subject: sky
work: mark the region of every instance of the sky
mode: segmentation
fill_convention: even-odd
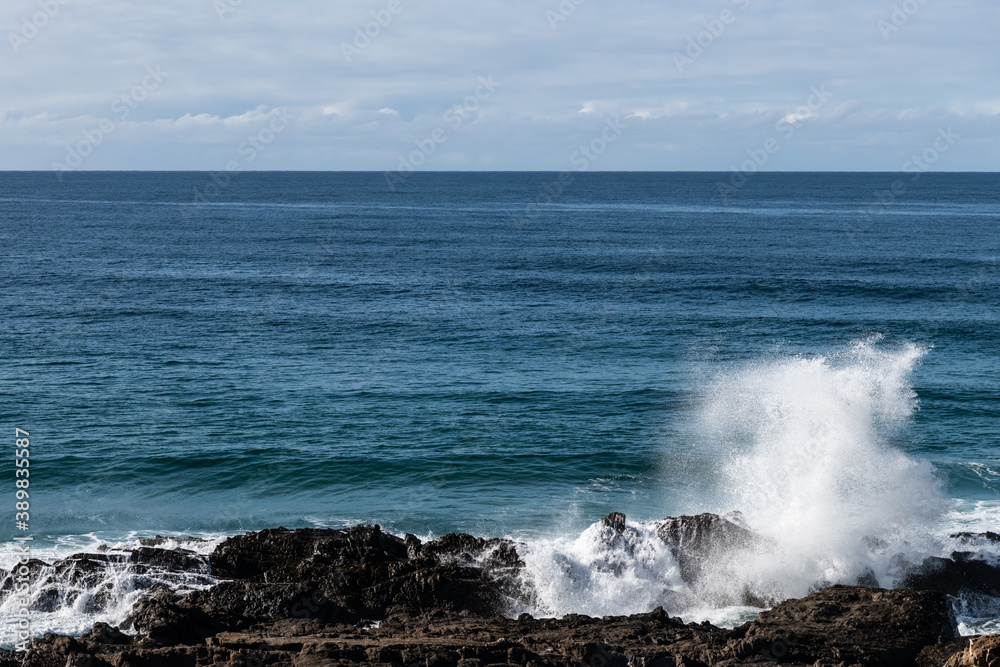
[[[836,171],[1000,171],[1000,4],[995,0],[720,0],[697,2],[618,0],[287,0],[3,0],[0,17],[0,170],[447,170]]]

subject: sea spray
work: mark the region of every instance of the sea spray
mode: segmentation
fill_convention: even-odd
[[[648,611],[660,605],[685,619],[735,623],[753,610],[836,583],[893,586],[910,563],[918,563],[928,555],[944,555],[940,523],[948,508],[932,465],[909,457],[892,444],[917,409],[917,397],[910,384],[911,375],[927,350],[910,344],[887,350],[873,337],[825,355],[774,357],[745,364],[716,375],[706,388],[700,418],[706,460],[718,460],[714,488],[706,488],[704,497],[713,499],[704,510],[741,512],[741,524],[761,539],[731,546],[706,561],[696,580],[682,581],[677,561],[656,532],[657,522],[628,522],[626,531],[618,536],[598,522],[576,537],[530,541],[525,547],[525,579],[536,595],[531,613],[550,616],[577,613],[604,615]]]
[[[869,339],[827,356],[799,356],[753,363],[720,376],[709,391],[703,416],[717,442],[727,442],[731,451],[720,466],[718,497],[725,506],[741,509],[750,528],[773,542],[773,548],[728,566],[725,578],[711,584],[717,587],[739,586],[745,579],[772,590],[777,599],[804,594],[819,585],[865,581],[891,587],[897,573],[892,560],[896,555],[919,557],[935,550],[930,535],[948,507],[931,464],[916,461],[890,445],[890,439],[911,417],[918,404],[910,383],[911,372],[927,350],[910,344],[891,350],[879,349],[877,339]]]
[[[562,616],[571,612],[597,616],[639,613],[663,606],[672,611],[680,606],[675,596],[685,591],[676,560],[650,524],[627,521],[623,530],[618,531],[602,522],[593,524],[577,537],[530,541],[521,547],[525,564],[525,582],[533,593],[532,603],[523,610],[538,616]]]
[[[99,621],[116,627],[124,623],[137,601],[159,586],[164,586],[181,595],[213,586],[217,581],[210,575],[207,556],[222,539],[220,535],[206,534],[201,538],[177,536],[141,539],[132,534],[104,540],[97,534],[88,534],[58,545],[50,544],[38,550],[42,561],[33,561],[28,578],[30,582],[26,595],[29,601],[31,637],[36,637],[48,632],[78,636],[90,630]],[[11,573],[4,568],[14,563],[9,549],[0,549],[0,647],[9,649],[17,644],[17,625],[20,602],[18,596],[12,595]],[[152,563],[134,561],[135,551],[154,544],[153,557],[161,548],[165,554],[182,553],[191,555],[190,568],[173,569]]]

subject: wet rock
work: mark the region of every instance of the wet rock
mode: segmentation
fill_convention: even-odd
[[[166,549],[147,547],[142,547],[131,552],[131,564],[146,571],[153,569],[182,572],[198,572],[209,573],[211,569],[208,559],[192,551],[181,549]]]
[[[171,537],[166,537],[158,535],[153,538],[138,538],[139,545],[149,547],[161,547],[166,544],[179,544],[196,545],[208,543],[210,540],[194,537],[185,537],[181,538]]]
[[[938,591],[954,596],[964,593],[975,593],[985,595],[1000,596],[1000,568],[969,552],[954,552],[951,559],[935,557],[926,558],[919,565],[905,564],[906,573],[898,582],[899,587],[917,590],[929,590]]]
[[[323,567],[336,571],[344,568],[371,567],[408,559],[407,548],[403,540],[382,532],[379,526],[358,526],[347,530],[306,529],[294,531],[281,528],[236,536],[228,539],[217,547],[211,557],[212,570],[216,577],[257,581],[287,581],[300,580],[303,574]]]
[[[200,644],[208,637],[213,635],[224,626],[222,620],[214,616],[211,612],[194,605],[165,589],[159,589],[155,595],[138,601],[130,615],[123,624],[123,628],[132,628],[137,634],[137,639],[140,643],[158,646],[187,645]]]
[[[1000,545],[1000,534],[990,531],[982,533],[961,532],[950,536],[951,538],[956,540],[963,544],[970,545],[991,544]]]
[[[240,581],[231,581],[221,583],[209,590],[195,592],[183,599],[186,605],[211,610],[211,614],[219,626],[232,630],[245,628],[257,621],[287,618],[314,618],[331,622],[356,623],[360,618],[359,611],[346,609],[331,599],[320,590],[306,583],[288,583],[268,584]]]
[[[36,640],[25,664],[40,667],[80,664],[142,667],[157,665],[300,665],[418,664],[439,667],[505,664],[694,667],[742,665],[911,665],[932,655],[949,656],[948,643],[956,632],[945,597],[941,592],[834,586],[799,600],[786,601],[742,627],[729,631],[707,623],[687,624],[658,608],[649,613],[597,619],[572,613],[561,619],[503,616],[505,596],[525,592],[506,588],[524,565],[514,542],[452,534],[426,543],[409,534],[403,540],[370,525],[343,530],[270,530],[233,537],[218,546],[210,560],[213,572],[225,580],[212,588],[180,596],[161,586],[137,604],[122,629],[136,631],[133,637],[101,624],[79,639],[49,636]],[[761,543],[733,517],[705,515],[663,520],[657,533],[695,575],[716,556]],[[168,569],[205,567],[191,551],[147,548],[133,552],[126,566]],[[601,522],[606,539],[628,542],[635,532],[617,512]],[[111,566],[111,560],[74,558],[74,565],[84,577]],[[5,667],[6,654],[0,653],[0,667]]]
[[[832,586],[799,600],[789,600],[759,615],[759,619],[738,630],[744,635],[732,648],[733,658],[746,659],[760,655],[777,660],[809,664],[844,663],[850,665],[912,665],[924,647],[957,637],[958,633],[947,599],[943,594],[930,591],[886,590],[847,586]]]
[[[879,588],[879,582],[874,572],[869,568],[857,578],[859,579],[854,583],[859,586],[871,588]]]
[[[706,565],[717,560],[726,559],[728,555],[738,551],[759,548],[765,545],[766,541],[760,536],[741,525],[738,513],[725,516],[707,513],[693,516],[669,517],[657,523],[657,533],[678,561],[682,578],[690,585],[695,585],[700,577]]]
[[[132,637],[122,632],[117,628],[103,622],[97,622],[90,631],[81,636],[80,641],[86,644],[105,645],[125,645],[131,643]]]
[[[609,528],[618,533],[624,532],[626,525],[626,515],[618,512],[613,512],[601,520],[602,526]]]

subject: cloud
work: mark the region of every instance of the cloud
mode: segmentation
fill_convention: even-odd
[[[623,118],[629,127],[592,169],[726,169],[782,122],[803,127],[768,167],[785,169],[896,169],[899,155],[922,147],[940,126],[950,123],[977,140],[959,144],[939,169],[997,169],[997,117],[1000,113],[1000,84],[995,75],[1000,59],[992,34],[998,9],[987,0],[928,1],[885,39],[879,21],[892,20],[893,3],[848,0],[835,6],[815,0],[717,0],[697,7],[633,0],[611,3],[583,3],[553,27],[545,12],[560,11],[558,2],[515,0],[480,2],[398,0],[400,9],[388,19],[389,1],[304,0],[289,5],[243,0],[220,15],[213,0],[178,0],[167,5],[146,0],[69,0],[28,39],[20,33],[39,9],[37,0],[11,0],[0,11],[5,42],[0,48],[0,169],[45,169],[87,130],[106,117],[120,123],[88,161],[86,168],[213,169],[276,108],[292,109],[297,119],[254,168],[307,169],[389,169],[431,130],[449,126],[446,115],[475,94],[481,77],[493,77],[504,85],[467,115],[423,169],[566,169],[571,154],[610,118]],[[113,106],[143,82],[148,67],[159,67],[170,75],[118,122]],[[813,87],[826,85],[835,97],[820,109],[801,111]],[[674,60],[694,43],[702,50],[681,72]],[[345,43],[359,52],[345,58]],[[20,37],[16,52],[9,35]]]

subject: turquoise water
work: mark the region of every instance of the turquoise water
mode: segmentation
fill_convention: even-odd
[[[557,198],[543,193],[554,174],[414,174],[398,192],[373,173],[246,173],[201,204],[193,196],[209,179],[204,173],[77,173],[1,173],[0,182],[2,341],[0,348],[0,419],[13,449],[15,426],[31,432],[31,529],[39,549],[61,554],[97,542],[158,533],[215,536],[274,526],[341,526],[366,521],[421,535],[458,531],[539,539],[573,536],[612,510],[642,521],[685,512],[738,510],[784,522],[783,506],[812,502],[796,489],[796,441],[819,448],[834,479],[814,496],[818,508],[847,501],[850,516],[888,503],[935,535],[959,526],[992,526],[1000,494],[997,411],[1000,208],[997,174],[925,174],[891,205],[872,205],[897,176],[886,174],[758,174],[733,196],[719,196],[720,174],[582,174]],[[930,510],[908,496],[870,492],[875,483],[841,464],[875,455],[906,457],[921,473],[878,459],[890,481],[948,506]],[[733,472],[734,461],[749,471],[763,464],[750,485]],[[2,543],[14,536],[13,516],[0,529]],[[822,487],[824,477],[813,471],[808,484]]]

